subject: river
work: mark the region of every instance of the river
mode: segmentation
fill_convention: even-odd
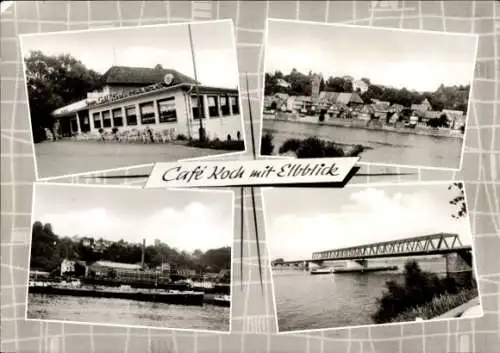
[[[272,133],[274,138],[274,153],[278,155],[278,150],[287,139],[294,138],[304,139],[313,136],[333,142],[347,144],[359,144],[373,148],[360,153],[361,162],[418,166],[458,169],[462,150],[463,138],[420,135],[409,133],[402,133],[391,131],[373,130],[307,123],[302,123],[264,119],[263,124],[263,135],[267,132]]]
[[[119,299],[99,298],[90,298],[36,294],[29,293],[28,298],[28,319],[34,319],[70,321],[87,323],[142,326],[162,328],[192,329],[222,331],[229,331],[230,315],[230,308],[210,305],[195,306],[170,305],[162,303],[154,303]]]
[[[385,281],[393,279],[402,280],[402,273],[406,259],[391,259],[387,261],[377,260],[369,260],[369,264],[395,264],[400,268],[396,271],[361,273],[351,273],[316,275],[312,275],[304,271],[273,271],[273,278],[279,328],[279,332],[315,329],[320,329],[374,324],[370,316],[377,311],[377,300],[382,294],[385,289]],[[417,261],[423,270],[437,273],[444,273],[446,265],[443,257]]]

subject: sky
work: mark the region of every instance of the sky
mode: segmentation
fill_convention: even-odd
[[[307,189],[303,188],[267,189],[263,191],[267,241],[271,259],[282,258],[286,260],[297,260],[310,259],[313,252],[348,247],[438,233],[456,233],[464,245],[470,245],[472,241],[469,220],[465,217],[458,220],[451,217],[457,210],[457,206],[448,204],[458,193],[456,189],[448,190],[448,184],[429,184],[425,185],[397,185],[370,187],[348,187],[341,189],[313,188]]]
[[[234,232],[232,217],[233,213],[232,194],[228,192],[208,192],[181,190],[108,188],[48,185],[36,185],[33,214],[33,221],[38,221],[51,223],[55,234],[61,237],[85,236],[113,241],[123,240],[134,243],[140,243],[144,237],[147,245],[152,245],[157,238],[172,247],[191,252],[196,249],[203,250],[231,246]]]
[[[420,31],[404,31],[387,29],[317,24],[292,21],[270,21],[268,27],[268,43],[266,49],[265,71],[269,73],[279,70],[286,74],[294,68],[304,73],[311,71],[321,73],[324,77],[349,75],[357,79],[368,77],[372,83],[420,91],[434,91],[442,82],[445,86],[470,84],[472,77],[475,61],[477,36],[471,35],[462,35],[424,32]]]
[[[49,55],[58,55],[66,52],[81,61],[88,68],[104,74],[112,65],[146,67],[153,68],[156,64],[160,64],[165,68],[175,69],[182,73],[194,78],[194,72],[187,24],[168,25],[115,29],[79,31],[21,36],[21,42],[23,55],[27,56],[31,50],[39,50]],[[238,69],[232,27],[230,21],[218,21],[214,23],[193,23],[191,27],[198,79],[203,85],[232,88],[236,88],[238,84]]]

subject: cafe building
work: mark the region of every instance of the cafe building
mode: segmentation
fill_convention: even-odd
[[[87,98],[55,110],[52,114],[56,121],[56,131],[63,136],[73,136],[83,134],[99,135],[103,131],[111,132],[114,128],[121,132],[134,130],[143,131],[147,129],[160,133],[167,133],[171,136],[179,134],[197,139],[199,134],[200,118],[210,140],[217,138],[224,140],[230,138],[234,140],[243,136],[238,89],[206,86],[175,70],[159,68],[144,68],[113,66],[102,76],[99,88],[87,94]]]

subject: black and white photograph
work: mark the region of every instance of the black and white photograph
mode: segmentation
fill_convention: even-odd
[[[158,162],[169,162],[245,151],[244,135],[238,86],[238,71],[233,22],[229,20],[203,22],[101,29],[43,34],[20,35],[32,129],[37,177],[42,179]]]
[[[369,186],[349,186],[342,189],[330,188],[270,188],[262,190],[267,240],[271,262],[272,280],[279,333],[430,320],[479,317],[483,315],[478,288],[472,237],[469,223],[463,183],[459,182],[430,183]]]
[[[423,167],[456,170],[461,167],[470,97],[478,43],[477,35],[383,28],[272,19],[267,22],[267,38],[265,46],[263,113],[261,140],[261,155],[303,158],[359,156],[361,164],[375,164],[391,166]]]
[[[36,184],[34,195],[31,247],[26,319],[89,324],[193,330],[228,333],[230,329],[231,307],[231,277],[234,195],[232,191],[169,190],[147,190],[134,188],[48,184]]]

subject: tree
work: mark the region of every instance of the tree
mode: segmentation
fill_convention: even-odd
[[[451,204],[457,206],[458,209],[456,213],[451,215],[454,219],[459,219],[466,216],[467,212],[467,206],[465,200],[465,194],[464,187],[463,183],[459,182],[456,182],[449,185],[448,190],[457,189],[458,193],[458,195],[453,198],[453,199],[448,202]]]
[[[29,105],[33,132],[35,142],[39,142],[45,139],[45,127],[53,132],[54,121],[51,115],[52,111],[62,106],[85,98],[87,93],[95,88],[99,85],[101,75],[94,71],[86,68],[80,61],[68,54],[62,54],[54,56],[47,55],[40,51],[31,51],[29,55],[25,60]]]
[[[261,155],[272,155],[274,150],[273,137],[274,136],[270,133],[266,133],[263,137],[262,135],[261,144]]]

